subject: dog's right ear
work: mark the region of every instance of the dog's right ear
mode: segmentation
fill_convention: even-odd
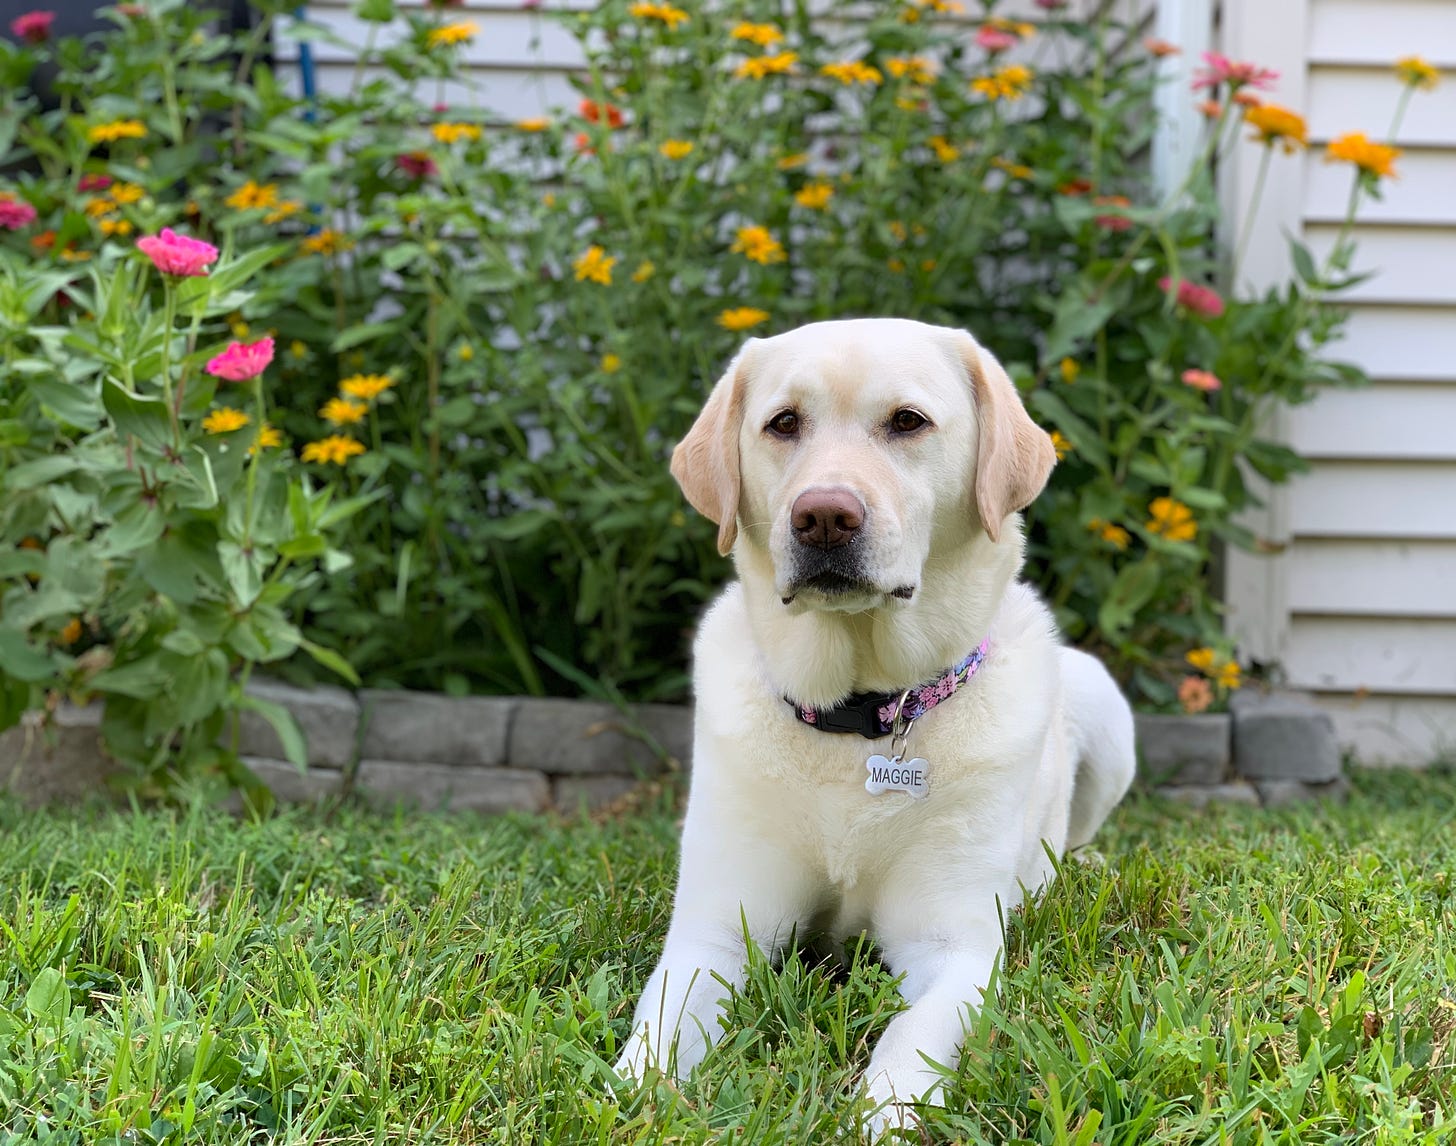
[[[737,518],[741,487],[739,440],[750,351],[757,339],[750,339],[735,357],[713,390],[693,426],[673,451],[670,469],[690,504],[700,513],[719,526],[717,544],[720,554],[727,555],[732,549],[737,536]]]

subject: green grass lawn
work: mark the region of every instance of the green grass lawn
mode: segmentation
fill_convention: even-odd
[[[668,921],[676,838],[675,810],[665,804],[613,822],[382,817],[348,809],[244,822],[207,810],[39,815],[0,805],[0,1143],[299,1142],[617,1143],[707,1141],[829,1143],[856,1125],[855,1078],[898,1002],[893,982],[866,949],[844,971],[795,955],[778,971],[758,965],[729,1011],[730,1032],[689,1084],[614,1092],[609,1071]],[[1012,917],[1001,994],[977,1019],[946,1110],[930,1115],[927,1140],[1060,1143],[1451,1142],[1456,1134],[1456,896],[1456,773],[1357,775],[1354,798],[1343,809],[1186,811],[1140,796],[1124,805],[1099,840],[1106,867],[1072,864],[1038,905]]]

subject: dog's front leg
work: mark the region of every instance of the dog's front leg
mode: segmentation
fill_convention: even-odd
[[[773,958],[809,914],[808,881],[797,860],[770,841],[694,830],[691,808],[674,911],[660,962],[647,983],[634,1015],[633,1032],[615,1068],[619,1077],[640,1079],[649,1067],[660,1068],[679,1080],[688,1076],[722,1034],[720,1022],[728,993],[743,986],[747,953],[745,936]]]

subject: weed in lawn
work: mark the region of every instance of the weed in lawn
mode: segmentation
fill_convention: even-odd
[[[841,962],[799,949],[776,970],[758,959],[726,1015],[727,1035],[695,1076],[679,1087],[657,1078],[638,1093],[615,1086],[609,1072],[665,930],[674,872],[675,807],[665,798],[633,818],[604,823],[542,819],[386,818],[346,808],[245,823],[209,810],[35,814],[0,806],[0,1144],[105,1142],[828,1143],[857,1126],[856,1075],[899,1003],[894,982],[865,944],[849,945]],[[1140,796],[1126,804],[1099,841],[1106,865],[1069,864],[1039,903],[1010,917],[1003,975],[971,1029],[946,1109],[928,1114],[927,1141],[1091,1143],[1440,1143],[1452,1139],[1456,1056],[1456,907],[1448,877],[1456,855],[1456,774],[1362,774],[1348,806],[1269,812],[1238,808],[1191,812]]]

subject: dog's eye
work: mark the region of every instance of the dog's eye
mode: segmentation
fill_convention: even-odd
[[[782,437],[791,437],[799,430],[799,417],[794,410],[785,410],[776,415],[768,424],[766,428],[771,432]]]
[[[890,427],[895,432],[905,434],[912,433],[928,423],[928,419],[917,411],[909,408],[905,408],[897,411],[890,420]]]

